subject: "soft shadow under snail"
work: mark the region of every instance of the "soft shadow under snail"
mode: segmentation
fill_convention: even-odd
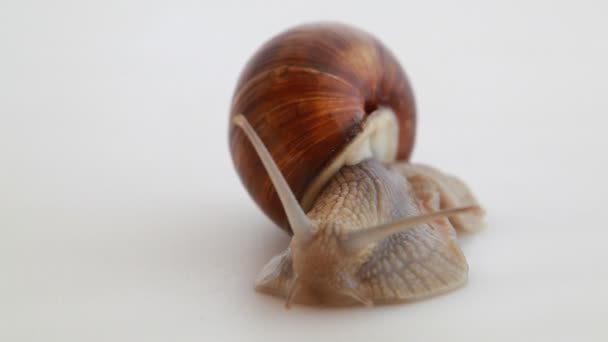
[[[407,77],[393,55],[373,36],[352,27],[334,23],[319,23],[295,27],[271,39],[253,56],[239,79],[232,103],[229,139],[233,161],[240,178],[254,200],[275,223],[293,236],[288,248],[265,266],[256,282],[256,290],[286,298],[286,305],[293,303],[328,305],[376,304],[412,301],[446,292],[465,284],[469,267],[456,241],[456,231],[475,231],[481,228],[483,212],[464,183],[429,166],[408,162],[414,141],[416,116],[414,98]]]

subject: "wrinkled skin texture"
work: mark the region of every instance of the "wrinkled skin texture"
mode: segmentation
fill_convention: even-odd
[[[427,166],[405,163],[399,163],[385,166],[372,159],[353,166],[344,166],[332,179],[320,194],[307,215],[318,226],[310,241],[302,242],[293,237],[288,249],[275,257],[265,266],[256,283],[256,290],[278,296],[287,297],[291,294],[295,303],[319,305],[340,305],[393,303],[417,300],[442,293],[463,285],[467,281],[468,266],[456,240],[455,228],[464,231],[474,231],[481,228],[481,216],[469,214],[451,218],[441,218],[397,233],[354,253],[341,248],[340,239],[347,232],[396,221],[401,218],[419,215],[447,208],[477,204],[466,185],[456,179]]]

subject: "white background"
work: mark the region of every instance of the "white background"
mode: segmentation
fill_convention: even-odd
[[[605,1],[366,1],[313,1],[253,3],[188,1],[57,1],[1,0],[0,5],[0,341],[361,341],[606,341],[608,337],[608,209],[608,162],[606,129],[608,112],[608,8]],[[469,285],[448,295],[413,304],[371,308],[325,309],[297,306],[286,312],[282,301],[253,292],[254,277],[269,258],[287,245],[289,239],[266,219],[249,198],[233,170],[227,144],[227,118],[235,80],[248,58],[268,38],[292,25],[322,18],[352,23],[376,35],[390,47],[409,73],[419,105],[419,134],[413,160],[432,164],[465,179],[488,211],[487,230],[461,241],[471,267]]]

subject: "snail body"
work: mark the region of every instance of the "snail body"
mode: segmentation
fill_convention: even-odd
[[[272,39],[259,50],[246,67],[237,85],[231,111],[230,146],[235,167],[252,198],[277,225],[293,235],[289,248],[265,266],[256,283],[256,289],[299,303],[333,305],[388,303],[408,301],[430,296],[458,287],[467,280],[468,265],[456,242],[455,229],[472,231],[479,228],[481,213],[471,193],[463,183],[432,168],[408,162],[414,143],[416,114],[413,94],[407,77],[392,54],[378,41],[367,33],[345,25],[329,23],[298,26]]]

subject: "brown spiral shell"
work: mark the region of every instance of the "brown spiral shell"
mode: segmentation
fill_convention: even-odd
[[[399,137],[397,159],[407,161],[413,148],[416,116],[414,97],[406,75],[390,51],[369,34],[349,26],[335,23],[318,23],[298,26],[278,35],[263,45],[247,64],[238,81],[232,103],[230,117],[240,113],[245,115],[268,149],[285,177],[297,199],[301,201],[308,187],[320,173],[361,131],[367,116],[379,106],[387,106],[393,110],[399,123]],[[234,165],[243,183],[254,200],[277,225],[290,232],[290,228],[275,190],[261,162],[243,132],[230,123],[229,142]]]

